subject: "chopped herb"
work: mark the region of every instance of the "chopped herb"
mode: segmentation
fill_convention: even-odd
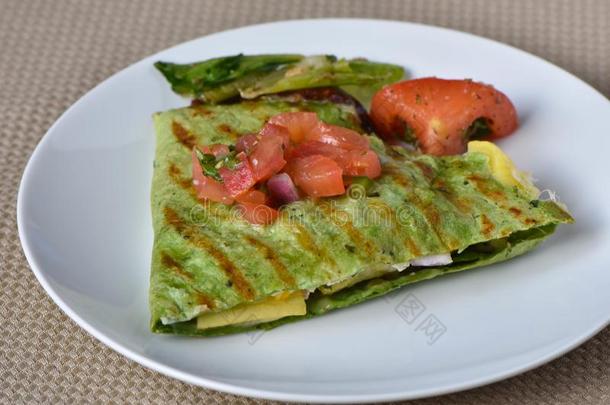
[[[528,203],[533,207],[536,208],[539,206],[540,201],[538,200],[533,200]]]
[[[464,132],[464,139],[470,140],[483,139],[490,135],[491,135],[491,130],[488,119],[484,118],[485,117],[480,117],[473,121],[473,122]]]
[[[237,157],[237,153],[235,151],[231,151],[229,154],[219,160],[218,164],[219,166],[217,167],[225,167],[231,170],[234,170],[241,162],[241,160]]]
[[[223,181],[218,170],[224,167],[230,170],[234,170],[242,161],[237,157],[237,153],[232,146],[228,146],[230,151],[228,155],[218,158],[211,154],[204,153],[197,149],[196,152],[201,166],[203,170],[203,174],[212,178],[218,181]]]
[[[203,170],[203,174],[214,179],[218,181],[223,181],[219,174],[218,169],[216,166],[216,159],[214,155],[210,154],[206,154],[202,152],[198,149],[196,151],[197,157]]]
[[[418,143],[418,141],[413,128],[405,122],[405,126],[403,134],[403,141],[414,146],[415,147],[417,147]]]

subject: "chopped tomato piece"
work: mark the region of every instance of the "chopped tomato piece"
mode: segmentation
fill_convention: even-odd
[[[262,204],[247,202],[242,202],[237,206],[241,213],[244,218],[249,222],[253,224],[259,224],[261,225],[273,223],[279,215],[278,211],[266,205]]]
[[[267,123],[263,127],[259,133],[261,137],[270,136],[277,136],[282,139],[284,148],[288,147],[290,144],[290,132],[285,127],[271,123]]]
[[[228,192],[223,183],[203,174],[203,170],[196,153],[196,149],[193,147],[192,156],[192,172],[193,184],[197,193],[198,198],[205,199],[226,204],[233,204],[233,199]]]
[[[287,159],[291,159],[300,157],[304,157],[314,155],[323,155],[337,162],[342,167],[343,159],[347,152],[346,150],[333,145],[316,141],[306,141],[296,146],[287,153]]]
[[[256,183],[253,170],[247,157],[244,152],[239,152],[236,157],[239,161],[234,168],[222,167],[218,171],[222,179],[227,192],[233,197],[237,196],[249,189]]]
[[[333,160],[325,156],[319,155],[312,155],[293,159],[288,166],[287,171],[294,183],[308,195],[314,197],[321,197],[341,195],[345,192],[345,189],[342,176],[343,172],[340,166]]]
[[[200,146],[199,148],[203,153],[207,154],[211,154],[218,158],[222,157],[227,156],[230,152],[228,145],[222,144],[211,144],[213,145],[208,145]]]
[[[371,118],[379,135],[387,139],[398,137],[408,141],[416,141],[422,152],[437,155],[445,155],[465,152],[471,126],[479,119],[483,119],[490,138],[500,138],[510,134],[518,127],[518,120],[515,108],[507,96],[491,86],[467,80],[448,80],[436,78],[423,78],[404,81],[384,87],[374,95],[371,106]]]
[[[381,173],[381,165],[377,154],[371,150],[362,150],[358,149],[352,150],[347,150],[328,144],[323,143],[316,141],[307,141],[300,144],[290,152],[288,159],[316,155],[321,155],[329,158],[336,162],[343,170],[343,175],[354,176],[365,176],[371,178],[377,178]]]
[[[280,171],[286,163],[284,159],[284,151],[283,147],[284,139],[278,135],[270,134],[261,137],[259,141],[255,146],[249,158],[254,174],[254,181],[260,181],[265,180]]]
[[[259,190],[253,190],[249,190],[240,195],[235,198],[239,202],[251,203],[256,204],[267,204],[267,197],[265,193]]]
[[[348,150],[367,150],[369,147],[369,140],[357,132],[350,129],[319,122],[315,128],[306,135],[307,140],[317,141],[342,148]]]
[[[343,167],[345,175],[354,176],[365,176],[371,178],[371,179],[379,177],[381,173],[381,165],[377,154],[371,150],[366,151],[352,150],[344,158],[346,162],[344,167]]]
[[[290,134],[290,138],[293,142],[298,143],[302,141],[306,136],[310,132],[316,127],[319,122],[316,113],[310,112],[287,112],[271,117],[268,122],[270,124],[275,124],[286,128]]]
[[[249,154],[258,141],[258,138],[256,134],[246,134],[237,139],[235,149],[238,152],[242,152]]]

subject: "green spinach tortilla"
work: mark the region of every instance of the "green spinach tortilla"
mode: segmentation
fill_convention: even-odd
[[[552,201],[541,201],[531,184],[521,187],[504,184],[494,176],[489,156],[475,151],[455,156],[436,157],[418,154],[397,146],[386,145],[374,136],[368,136],[382,163],[382,176],[375,180],[354,184],[345,196],[302,200],[283,206],[279,219],[271,225],[252,225],[241,218],[231,206],[198,200],[191,183],[191,149],[196,144],[233,143],[241,135],[258,131],[269,117],[285,111],[314,111],[325,122],[350,128],[362,133],[369,132],[355,105],[339,102],[270,96],[223,105],[199,105],[157,113],[154,117],[157,144],[151,195],[154,233],[150,287],[151,331],[159,333],[207,336],[270,328],[362,302],[408,284],[450,273],[499,262],[529,251],[550,235],[558,224],[573,221],[563,206]],[[204,329],[197,328],[197,318],[202,314],[240,308],[287,292],[306,291],[306,314],[261,322],[252,321]],[[415,258],[451,253],[452,263],[434,267],[405,266]]]

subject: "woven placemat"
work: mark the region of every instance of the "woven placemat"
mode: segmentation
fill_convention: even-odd
[[[15,209],[17,187],[27,159],[46,130],[60,114],[90,88],[113,73],[149,54],[186,40],[224,29],[273,20],[315,17],[366,17],[413,21],[455,28],[503,41],[543,57],[576,74],[608,96],[610,92],[610,1],[578,1],[511,1],[403,1],[399,0],[329,1],[246,1],[119,1],[34,1],[0,0],[0,266],[0,403],[31,402],[67,403],[100,402],[189,403],[251,403],[262,402],[201,389],[162,376],[124,358],[101,344],[79,328],[52,303],[35,279],[22,253],[17,234]],[[607,328],[581,347],[545,366],[505,381],[465,392],[414,402],[424,404],[486,404],[490,403],[545,404],[610,403],[610,328]]]

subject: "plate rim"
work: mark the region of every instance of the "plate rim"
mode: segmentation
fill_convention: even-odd
[[[349,395],[315,394],[301,394],[275,390],[251,388],[185,372],[134,352],[99,331],[86,320],[80,316],[54,291],[37,261],[25,229],[25,191],[38,156],[43,149],[43,145],[49,141],[50,135],[55,129],[82,101],[101,88],[107,85],[117,77],[138,66],[148,63],[162,53],[215,36],[266,26],[299,23],[337,22],[363,24],[403,25],[442,31],[454,35],[459,35],[482,41],[517,52],[564,74],[571,79],[579,82],[606,102],[610,102],[602,93],[587,82],[568,71],[536,55],[502,42],[472,33],[450,28],[408,21],[368,18],[332,18],[287,19],[241,26],[215,32],[175,44],[144,57],[120,69],[88,90],[69,106],[53,123],[37,143],[26,164],[19,185],[17,195],[17,226],[20,243],[29,266],[37,280],[51,299],[71,320],[104,345],[127,358],[149,369],[164,375],[193,385],[226,393],[246,396],[254,398],[296,402],[370,403],[380,401],[408,400],[448,394],[482,386],[503,380],[534,369],[559,357],[579,346],[610,324],[610,317],[582,333],[576,338],[547,353],[520,365],[493,374],[456,383],[416,390],[398,391],[386,394],[353,394]]]

